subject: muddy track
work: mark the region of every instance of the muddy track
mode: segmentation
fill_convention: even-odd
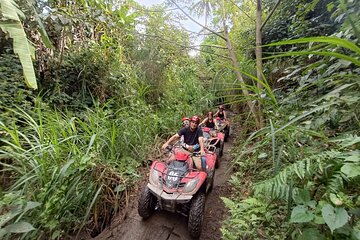
[[[137,197],[135,193],[130,199],[130,207],[125,217],[119,217],[113,221],[110,227],[93,239],[96,240],[148,240],[152,239],[163,240],[190,240],[191,238],[188,233],[187,228],[187,218],[181,215],[164,211],[156,211],[148,220],[143,221],[137,212]],[[230,195],[230,187],[227,181],[232,173],[229,170],[231,156],[230,156],[229,152],[233,146],[233,139],[234,135],[232,130],[232,135],[225,144],[224,153],[221,159],[220,166],[216,171],[214,187],[207,197],[206,202],[204,223],[200,239],[213,240],[217,240],[221,238],[221,234],[220,230],[221,224],[227,215],[227,211],[220,197]]]

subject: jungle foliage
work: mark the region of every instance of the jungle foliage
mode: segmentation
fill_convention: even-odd
[[[16,19],[16,24],[21,26],[28,39],[10,34],[2,27],[0,46],[0,173],[1,188],[0,195],[0,238],[50,239],[61,239],[69,235],[75,236],[86,231],[94,236],[102,231],[111,221],[118,211],[127,207],[129,193],[140,176],[139,170],[148,163],[148,155],[155,152],[153,148],[161,139],[177,130],[181,124],[181,117],[201,112],[209,106],[213,98],[198,77],[203,71],[199,62],[189,56],[186,50],[170,42],[180,42],[185,45],[190,41],[186,33],[171,22],[166,14],[145,12],[133,1],[24,1],[2,0],[1,25],[8,22],[4,7],[11,6],[22,19]],[[37,58],[34,62],[38,89],[32,90],[26,87],[22,71],[26,66],[32,68],[32,63],[24,63],[15,43],[35,46]],[[165,37],[170,43],[163,42],[157,39]],[[135,29],[135,20],[140,29]]]
[[[251,132],[253,124],[247,113],[242,114],[243,128],[241,134],[243,139],[235,153],[234,167],[237,173],[230,179],[235,191],[233,198],[223,199],[231,214],[222,228],[223,238],[231,239],[360,239],[359,211],[360,207],[359,186],[360,171],[359,132],[359,92],[360,54],[358,29],[359,23],[359,7],[356,1],[320,1],[307,1],[283,2],[264,30],[264,73],[271,85],[277,104],[273,104],[269,96],[263,95],[264,112],[267,123],[265,128]],[[242,51],[245,61],[254,61],[248,53]],[[251,45],[251,41],[243,37],[241,43]],[[246,33],[239,30],[238,36],[242,36]]]
[[[263,78],[256,77],[255,38],[256,1],[172,0],[150,9],[145,9],[132,0],[92,0],[70,1],[57,0],[35,1],[0,0],[0,166],[0,238],[61,239],[69,235],[75,236],[86,231],[95,236],[108,225],[117,212],[126,207],[129,193],[140,176],[139,170],[147,164],[147,158],[165,137],[171,134],[179,127],[181,116],[201,113],[213,106],[213,102],[225,100],[228,106],[242,113],[234,119],[242,126],[234,153],[232,184],[234,191],[232,198],[222,198],[230,213],[221,230],[225,239],[360,239],[360,185],[359,121],[360,25],[360,6],[356,0],[305,0],[281,1],[262,31],[263,37]],[[200,47],[200,55],[189,57],[188,49],[192,49],[189,33],[175,24],[178,18],[164,10],[176,6],[188,5],[193,14],[212,15],[206,21],[202,33],[205,37]],[[276,1],[263,0],[263,18],[269,15]],[[255,115],[262,116],[267,125],[263,128],[254,125]],[[233,52],[241,69],[234,67],[229,56]],[[258,104],[262,105],[252,117],[249,106]],[[228,38],[223,37],[224,27],[229,27]],[[234,72],[241,73],[244,79],[241,83]],[[35,83],[39,86],[37,90],[28,89]],[[34,46],[36,59],[31,59]]]

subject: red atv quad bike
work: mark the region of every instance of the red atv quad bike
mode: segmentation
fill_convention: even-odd
[[[216,153],[217,157],[215,164],[215,168],[218,168],[220,165],[220,160],[223,154],[224,142],[224,133],[219,131],[213,130],[212,129],[207,127],[204,127],[202,128],[204,139],[205,148],[212,151]]]
[[[150,170],[149,181],[143,190],[138,200],[138,213],[144,220],[150,217],[156,209],[166,210],[172,212],[176,212],[188,217],[188,231],[193,238],[199,238],[201,233],[204,216],[205,200],[206,196],[213,187],[215,170],[216,153],[210,150],[206,149],[206,171],[200,171],[193,168],[193,163],[192,156],[200,153],[192,153],[185,151],[180,147],[168,147],[169,155],[168,161],[164,162],[158,161],[153,162]],[[205,165],[205,160],[201,162]]]

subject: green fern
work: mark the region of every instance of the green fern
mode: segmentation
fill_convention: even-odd
[[[311,181],[314,175],[326,177],[329,191],[335,192],[343,188],[344,180],[348,178],[339,170],[345,163],[344,159],[348,159],[350,156],[354,155],[354,151],[346,152],[342,152],[331,150],[303,159],[287,166],[272,178],[263,181],[255,185],[255,196],[259,197],[264,196],[270,196],[274,199],[279,198],[285,200],[288,198],[290,188],[293,188],[291,192],[294,197],[299,189],[296,185],[296,182],[299,183],[304,180]],[[294,182],[295,186],[291,186],[290,182]],[[343,141],[350,141],[346,137]]]

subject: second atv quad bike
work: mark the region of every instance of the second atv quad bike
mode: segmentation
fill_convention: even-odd
[[[138,201],[138,213],[144,219],[148,219],[157,208],[172,212],[176,212],[188,217],[188,231],[193,238],[199,238],[201,233],[204,216],[205,200],[206,196],[213,186],[214,180],[216,156],[216,152],[206,149],[206,171],[199,171],[193,168],[193,162],[192,157],[197,153],[191,153],[179,147],[173,147],[169,149],[169,157],[166,162],[154,161],[151,166],[149,178],[149,181],[143,190]]]
[[[230,134],[230,126],[229,122],[225,120],[221,120],[220,118],[215,119],[217,120],[217,127],[219,132],[223,132],[224,134],[224,140],[226,143]]]
[[[213,130],[207,127],[203,127],[202,129],[204,138],[204,143],[206,148],[216,153],[217,157],[215,164],[215,168],[218,168],[220,165],[220,161],[223,154],[224,142],[224,133],[220,131]]]

